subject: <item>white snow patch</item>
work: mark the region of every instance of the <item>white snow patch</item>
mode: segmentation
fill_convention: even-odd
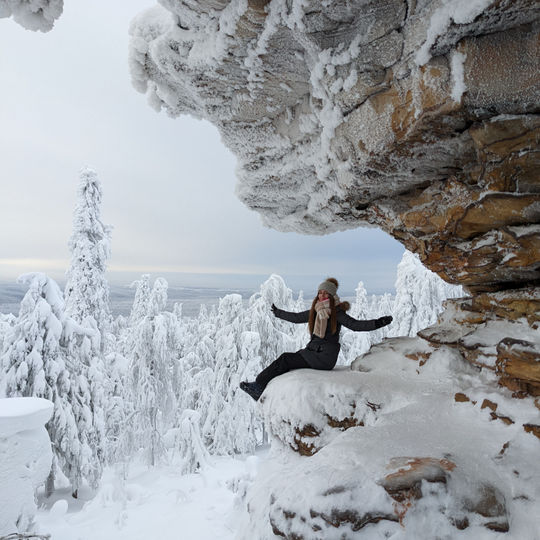
[[[28,397],[26,398],[10,398],[0,399],[0,536],[18,532],[24,532],[31,523],[36,509],[34,498],[34,491],[45,479],[50,471],[52,456],[50,440],[44,425],[49,419],[53,411],[53,403],[44,399]]]
[[[183,475],[174,463],[165,466],[149,468],[137,461],[131,465],[131,470],[126,480],[122,479],[120,471],[109,468],[105,470],[101,487],[95,494],[83,492],[79,500],[72,499],[67,493],[55,495],[61,500],[52,503],[46,499],[41,500],[43,505],[36,516],[37,530],[41,533],[52,534],[53,540],[141,540],[175,538],[190,540],[231,540],[235,539],[236,523],[244,509],[240,502],[246,488],[256,473],[260,457],[252,456],[247,458],[214,458],[213,463],[200,473]],[[65,496],[69,507],[66,511]]]
[[[437,8],[431,17],[429,26],[426,35],[426,39],[414,58],[417,65],[421,66],[427,63],[431,57],[430,52],[431,47],[435,44],[437,38],[446,32],[452,23],[459,24],[465,24],[470,23],[488,7],[495,0],[452,0],[444,2],[439,8]]]
[[[463,94],[467,90],[464,79],[464,63],[466,58],[466,54],[454,50],[451,56],[451,67],[452,87],[451,96],[454,101],[460,102]]]
[[[358,78],[357,70],[352,68],[348,76],[345,80],[343,84],[343,89],[344,91],[348,91],[352,89],[357,82]]]
[[[50,419],[53,409],[53,405],[51,401],[45,399],[34,397],[17,397],[13,398],[6,398],[0,399],[0,437],[8,437],[21,431],[37,429],[42,427]]]
[[[540,234],[540,225],[536,224],[531,224],[533,225],[520,226],[508,227],[509,230],[519,238],[520,237],[525,235],[534,234]]]

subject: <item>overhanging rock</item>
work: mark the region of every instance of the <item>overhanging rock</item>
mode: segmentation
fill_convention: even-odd
[[[423,262],[449,282],[463,284],[472,292],[501,290],[538,282],[540,262],[540,179],[538,102],[540,97],[538,32],[540,9],[532,0],[436,1],[430,3],[394,0],[320,2],[285,0],[214,0],[198,1],[162,0],[161,5],[138,16],[131,26],[131,70],[135,88],[148,94],[151,103],[174,116],[188,114],[214,122],[239,161],[237,194],[249,207],[260,212],[265,223],[277,229],[320,234],[366,225],[380,226],[421,257]]]

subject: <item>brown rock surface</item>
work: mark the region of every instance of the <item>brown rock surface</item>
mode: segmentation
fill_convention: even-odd
[[[436,345],[444,344],[456,347],[469,362],[479,367],[494,370],[498,376],[500,384],[512,390],[516,397],[540,396],[540,326],[538,321],[540,313],[540,292],[537,287],[493,293],[485,293],[469,298],[449,300],[445,303],[446,309],[441,315],[437,324],[419,332],[419,336]]]
[[[386,475],[380,482],[386,491],[398,504],[394,506],[396,514],[401,521],[414,499],[418,499],[422,497],[421,483],[424,481],[442,483],[446,483],[447,479],[447,473],[455,468],[455,464],[447,459],[438,459],[426,457],[416,458],[397,457],[392,459],[388,466],[388,469],[396,469],[395,471]]]
[[[502,339],[497,347],[497,352],[496,371],[500,378],[500,383],[512,389],[520,388],[524,391],[534,396],[540,396],[540,351],[537,343],[509,338]]]
[[[289,445],[293,450],[304,456],[312,456],[322,448],[322,444],[318,438],[322,431],[311,424],[307,424],[300,427],[295,427],[293,443]],[[338,431],[344,431],[353,427],[364,426],[364,421],[354,416],[354,411],[357,405],[353,403],[351,414],[342,418],[336,418],[327,414],[325,416],[327,426]],[[373,405],[369,403],[366,405],[373,410]]]
[[[524,424],[524,430],[529,433],[531,433],[540,439],[540,425],[530,424]]]

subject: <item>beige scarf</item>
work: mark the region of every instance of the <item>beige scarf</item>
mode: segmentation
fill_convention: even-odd
[[[326,332],[328,320],[331,314],[330,300],[326,300],[321,302],[320,301],[316,303],[314,308],[316,312],[313,334],[321,338],[324,338]],[[336,307],[340,302],[339,297],[336,294],[334,297]]]

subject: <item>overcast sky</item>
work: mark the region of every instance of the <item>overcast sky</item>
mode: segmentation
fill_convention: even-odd
[[[137,0],[108,1],[94,0],[90,2],[66,2],[64,12],[51,32],[44,34],[25,30],[9,19],[0,19],[0,219],[0,281],[14,280],[21,272],[42,271],[61,281],[69,262],[67,243],[70,236],[79,169],[87,164],[96,170],[104,186],[103,221],[114,226],[109,278],[114,283],[126,283],[144,272],[167,277],[171,284],[224,287],[256,287],[263,277],[275,272],[283,276],[291,287],[308,291],[329,274],[341,279],[342,289],[352,290],[361,279],[370,292],[392,290],[403,247],[386,234],[376,229],[360,229],[319,237],[277,232],[263,227],[257,214],[244,207],[235,196],[235,158],[222,144],[217,130],[211,124],[186,117],[171,119],[164,113],[157,114],[131,86],[127,63],[128,27],[132,16],[154,3]]]

